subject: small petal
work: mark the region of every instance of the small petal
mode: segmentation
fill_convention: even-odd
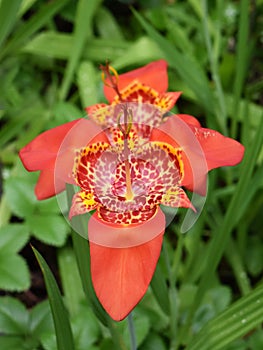
[[[134,80],[138,80],[141,83],[154,89],[159,93],[163,93],[167,90],[168,84],[167,68],[167,64],[165,60],[160,60],[151,63],[145,66],[123,74],[119,75],[118,87],[120,91],[122,90]],[[105,84],[104,89],[104,93],[108,101],[111,102],[113,101],[116,95],[116,91]]]
[[[90,106],[86,107],[86,111],[87,113],[89,118],[99,125],[104,126],[108,125],[108,113],[109,115],[107,108],[109,106],[104,103],[100,103]]]
[[[170,188],[166,193],[164,197],[163,196],[162,204],[166,206],[173,207],[179,207],[190,208],[196,211],[191,202],[182,188],[178,187],[173,187],[175,188]]]
[[[82,191],[75,194],[72,199],[72,203],[69,214],[70,221],[72,217],[78,215],[84,214],[91,211],[92,210],[96,209],[96,208],[98,204],[95,200],[95,199],[92,193],[84,192],[86,191]]]
[[[114,320],[119,321],[125,318],[144,296],[151,280],[160,254],[163,237],[163,231],[159,235],[152,240],[142,245],[129,248],[112,248],[104,247],[90,242],[91,269],[91,273],[93,285],[98,298],[106,311]],[[142,232],[143,235],[143,227]]]
[[[161,108],[162,110],[166,112],[173,108],[176,102],[180,96],[181,94],[181,92],[167,92],[169,93],[165,93],[160,96],[154,101],[154,105]]]

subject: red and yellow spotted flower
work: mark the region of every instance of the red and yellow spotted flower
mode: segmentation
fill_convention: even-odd
[[[228,138],[213,130],[202,128],[200,124],[194,117],[187,115],[173,115],[167,118],[167,114],[181,94],[177,92],[167,92],[167,65],[164,59],[119,76],[109,74],[113,69],[108,67],[104,71],[105,86],[104,91],[110,105],[98,104],[87,108],[89,118],[74,121],[45,132],[39,136],[20,151],[20,157],[27,170],[32,171],[41,170],[40,177],[36,187],[37,199],[45,199],[65,189],[65,182],[77,185],[79,190],[73,197],[69,214],[70,218],[74,216],[94,211],[88,223],[88,235],[90,243],[91,267],[92,279],[96,294],[107,312],[114,320],[121,320],[131,311],[144,295],[152,278],[160,253],[165,226],[165,217],[159,205],[190,208],[195,210],[182,187],[201,194],[206,192],[206,175],[209,170],[220,166],[235,165],[241,161],[244,150],[243,146],[235,140]]]

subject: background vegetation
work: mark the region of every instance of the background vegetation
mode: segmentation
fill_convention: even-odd
[[[18,150],[42,131],[84,115],[84,107],[104,100],[98,65],[108,60],[121,73],[161,58],[167,59],[169,66],[169,91],[184,91],[175,111],[194,115],[200,119],[203,125],[240,140],[246,147],[245,159],[238,167],[213,170],[209,177],[209,193],[201,218],[187,234],[180,234],[180,223],[184,213],[180,210],[176,220],[168,228],[161,257],[149,291],[133,313],[137,345],[142,350],[186,349],[191,350],[239,350],[263,348],[263,334],[261,326],[263,319],[263,248],[262,239],[263,216],[263,110],[262,105],[263,69],[263,0],[247,0],[173,0],[104,1],[98,0],[22,0],[0,0],[0,157],[1,173],[0,232],[0,348],[15,350],[91,349],[130,349],[129,327],[126,320],[117,324],[104,313],[94,295],[90,281],[88,247],[79,235],[74,234],[62,215],[55,199],[38,202],[34,196],[33,187],[38,175],[26,173],[18,158]],[[36,250],[34,255],[29,242],[41,252],[51,269]]]

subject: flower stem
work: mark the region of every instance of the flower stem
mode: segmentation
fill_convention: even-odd
[[[133,320],[132,313],[130,313],[127,318],[128,323],[128,327],[130,336],[131,346],[131,350],[137,350],[136,339],[134,324]]]

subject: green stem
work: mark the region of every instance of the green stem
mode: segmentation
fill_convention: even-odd
[[[137,350],[136,339],[135,329],[133,319],[132,313],[130,313],[127,318],[128,323],[128,327],[130,336],[131,348],[131,350]]]
[[[177,330],[177,317],[178,313],[177,304],[177,294],[175,286],[175,280],[173,276],[171,264],[170,264],[166,240],[164,240],[163,249],[169,278],[170,286],[169,290],[170,310],[170,337],[171,341],[170,348],[172,350],[176,350],[177,348],[178,343]]]

